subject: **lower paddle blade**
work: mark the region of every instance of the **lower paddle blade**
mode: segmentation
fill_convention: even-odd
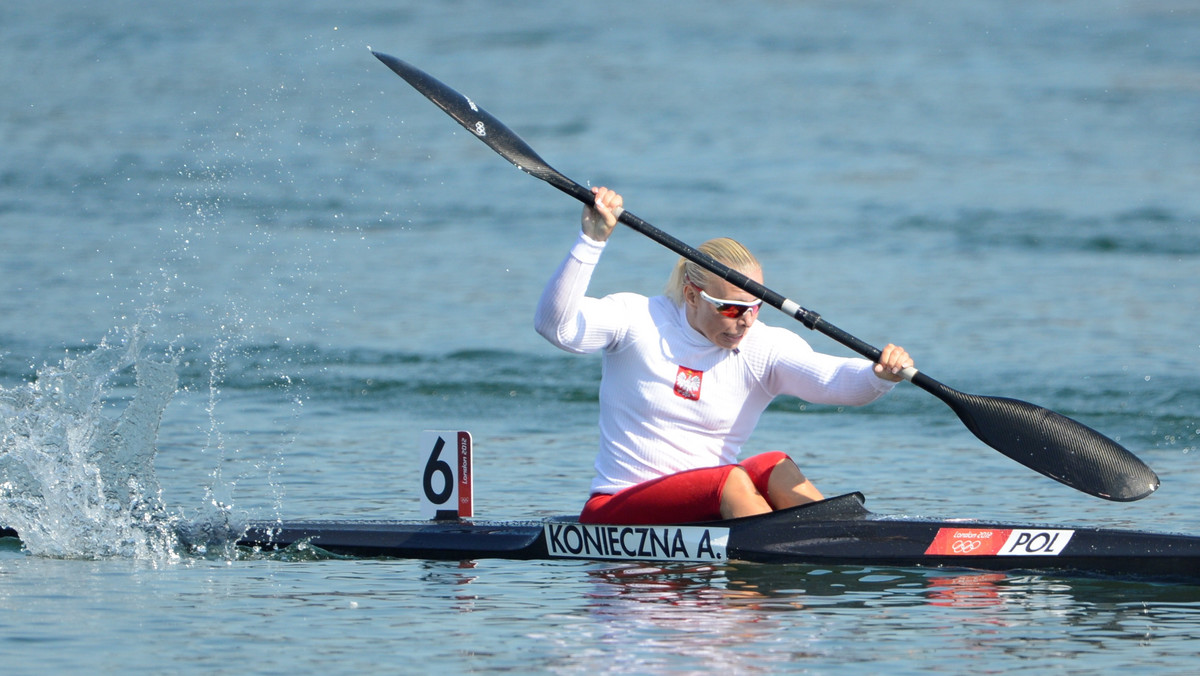
[[[1136,501],[1149,495],[1159,487],[1159,479],[1151,469],[1123,446],[1085,425],[1037,405],[1014,399],[973,395],[957,391],[919,373],[912,382],[939,397],[951,407],[971,432],[988,445],[1029,468],[1083,492],[1112,501]]]

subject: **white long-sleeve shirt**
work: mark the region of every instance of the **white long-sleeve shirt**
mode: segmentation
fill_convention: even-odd
[[[895,384],[876,377],[868,360],[842,358],[815,352],[808,343],[791,331],[756,321],[735,350],[716,346],[688,323],[684,309],[665,296],[647,297],[632,293],[619,293],[600,298],[586,297],[586,291],[605,244],[581,235],[543,292],[535,316],[535,329],[551,343],[571,353],[604,352],[600,394],[600,448],[596,458],[592,493],[611,494],[640,482],[687,470],[735,463],[745,441],[749,438],[766,406],[778,395],[792,395],[815,404],[867,405],[892,389]]]

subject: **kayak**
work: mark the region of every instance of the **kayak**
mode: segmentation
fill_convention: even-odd
[[[1037,572],[1200,584],[1200,536],[1115,529],[1018,524],[958,519],[934,519],[879,515],[866,509],[864,496],[857,492],[767,514],[723,521],[670,525],[615,525],[579,523],[575,517],[561,516],[535,520],[492,520],[460,518],[421,520],[279,520],[248,523],[237,539],[237,545],[258,551],[273,551],[302,546],[350,557],[443,560],[505,559],[576,559],[654,563],[684,562],[717,564],[736,561],[771,564],[846,565]],[[0,528],[0,537],[19,537],[13,529]]]
[[[304,544],[338,555],[445,560],[498,559],[586,559],[599,561],[680,562],[719,563],[727,561],[821,565],[852,565],[1021,571],[1200,583],[1200,536],[1098,528],[1075,528],[962,520],[944,520],[877,515],[866,509],[862,493],[852,493],[758,516],[715,522],[672,525],[621,525],[581,524],[572,516],[530,521],[455,519],[420,521],[285,521],[249,523],[238,544],[260,550],[275,550]]]

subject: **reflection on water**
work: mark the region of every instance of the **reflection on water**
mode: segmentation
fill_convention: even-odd
[[[1007,579],[1006,575],[999,573],[985,573],[974,575],[962,575],[951,577],[931,579],[928,598],[931,605],[942,606],[953,606],[969,608],[978,608],[998,605],[1004,602],[997,585]]]
[[[896,644],[881,652],[865,647],[914,632],[938,634],[950,660],[986,646],[1016,652],[1023,646],[1057,645],[1048,655],[1041,647],[1029,666],[1062,665],[1057,655],[1089,654],[1113,641],[1155,642],[1159,650],[1187,649],[1180,641],[1200,638],[1200,587],[1146,584],[1104,580],[1071,580],[1032,575],[876,568],[749,565],[720,566],[602,566],[587,571],[586,622],[577,617],[562,623],[555,640],[582,647],[553,663],[556,669],[602,668],[626,671],[700,665],[714,669],[758,670],[801,664],[814,668],[861,661],[882,669],[888,659],[903,661],[915,649]]]
[[[769,566],[748,564],[734,566],[651,567],[634,565],[599,569],[592,572],[593,581],[599,588],[588,596],[606,606],[621,606],[629,602],[659,604],[677,608],[703,608],[714,607],[760,609],[776,611],[801,610],[827,606],[860,607],[874,603],[897,602],[969,609],[1003,605],[1006,601],[1004,586],[1016,580],[1026,580],[1001,573],[975,573],[949,574],[942,572],[882,569],[830,569],[806,566]]]

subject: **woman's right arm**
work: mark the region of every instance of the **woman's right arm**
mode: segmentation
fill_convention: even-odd
[[[607,239],[616,223],[622,201],[620,195],[605,188],[592,188],[596,196],[596,206],[584,207],[580,236],[545,288],[538,304],[534,320],[535,329],[552,344],[567,351],[579,353],[594,352],[615,342],[624,332],[624,315],[613,300],[586,297],[586,293],[593,271],[598,263]]]
[[[548,283],[540,297],[534,319],[535,329],[552,344],[567,351],[581,353],[596,351],[606,345],[608,340],[589,329],[587,306],[596,300],[585,296],[592,273],[604,247],[604,243],[594,241],[581,233],[579,238]]]

